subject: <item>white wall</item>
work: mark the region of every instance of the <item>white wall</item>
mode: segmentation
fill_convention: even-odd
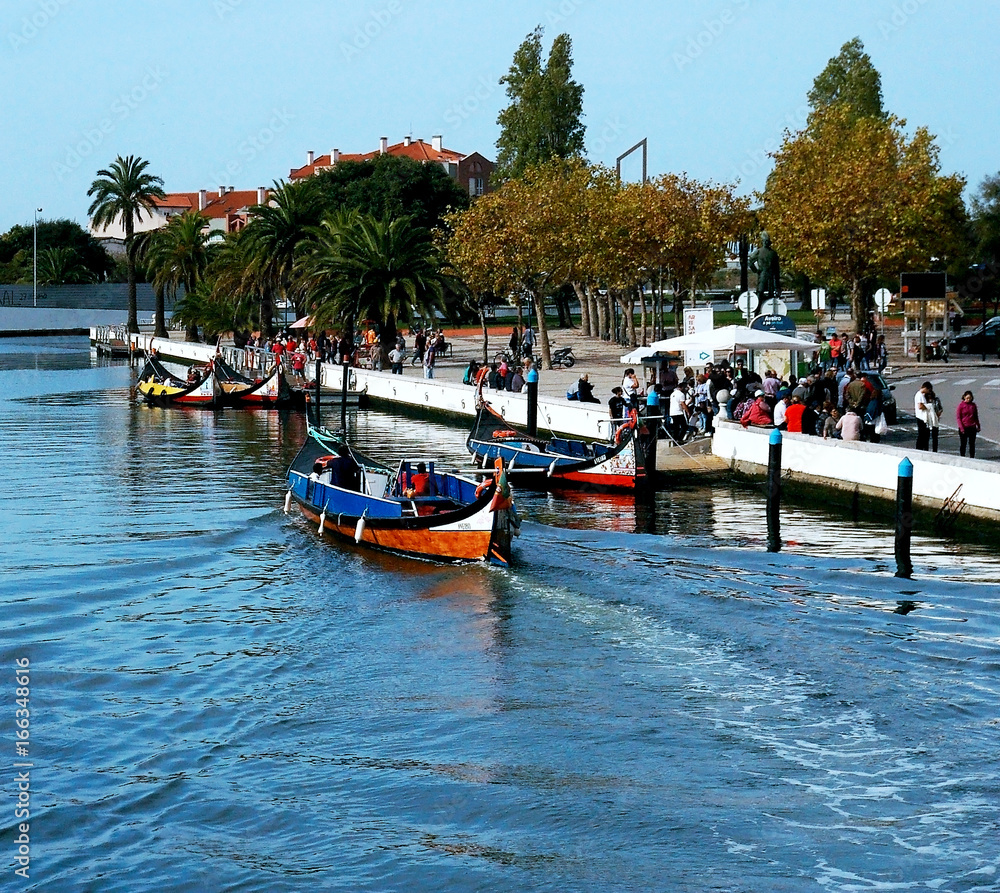
[[[415,369],[401,376],[386,372],[377,372],[351,367],[348,386],[350,390],[366,390],[371,398],[390,401],[417,408],[428,408],[473,418],[476,414],[474,387],[439,379],[423,379],[421,370]],[[608,440],[610,421],[605,406],[597,409],[565,400],[557,401],[539,399],[538,428],[589,439]],[[208,362],[215,354],[215,346],[152,338],[145,335],[139,335],[136,342],[139,350],[147,350],[153,345],[163,357],[174,356],[186,362]],[[527,394],[487,390],[486,395],[493,407],[513,424],[523,427],[527,419]],[[322,386],[334,390],[342,388],[342,366],[327,363],[322,366]]]
[[[992,515],[1000,512],[1000,466],[989,462],[884,445],[823,439],[818,437],[782,432],[782,471],[895,492],[900,462],[907,457],[913,465],[913,493],[915,499],[944,501],[961,488],[957,498]],[[717,423],[712,452],[727,461],[746,462],[767,468],[771,428],[745,428],[736,423],[722,422]]]

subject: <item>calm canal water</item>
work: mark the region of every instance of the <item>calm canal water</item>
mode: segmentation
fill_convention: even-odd
[[[761,502],[754,493],[722,487],[659,495],[653,520],[623,502],[522,494],[524,529],[510,570],[440,567],[335,548],[281,509],[285,470],[304,432],[296,413],[167,411],[140,406],[128,395],[133,373],[125,366],[92,364],[85,338],[42,343],[0,340],[0,438],[6,482],[0,493],[4,808],[0,829],[4,890],[84,891],[827,891],[1000,889],[1000,558],[988,549],[915,538],[915,580],[893,579],[891,530],[792,506],[783,518],[784,552],[766,554]],[[376,455],[433,452],[464,464],[463,429],[368,412],[353,417],[359,445]],[[14,661],[31,659],[31,880],[15,877]]]

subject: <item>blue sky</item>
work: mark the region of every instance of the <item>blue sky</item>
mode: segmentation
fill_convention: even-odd
[[[497,81],[507,71],[518,44],[538,24],[544,25],[546,50],[557,33],[568,32],[573,39],[574,75],[583,85],[588,158],[611,166],[628,147],[648,138],[648,173],[683,172],[702,180],[739,181],[741,193],[762,188],[784,130],[802,127],[811,82],[845,42],[859,35],[881,76],[887,110],[938,135],[943,171],[962,173],[973,192],[984,176],[1000,171],[997,87],[1000,81],[996,3],[985,0],[851,0],[822,4],[775,0],[720,0],[711,2],[555,0],[466,3],[407,0],[285,0],[4,0],[0,14],[0,55],[5,133],[0,170],[0,231],[32,220],[33,208],[43,207],[42,218],[67,217],[86,224],[87,190],[96,173],[119,154],[146,157],[169,191],[267,186],[304,163],[307,150],[355,152],[377,149],[379,138],[443,136],[445,147],[495,157],[496,116],[507,100]],[[638,180],[638,156],[622,173]]]

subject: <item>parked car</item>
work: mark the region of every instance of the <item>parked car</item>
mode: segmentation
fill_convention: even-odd
[[[888,425],[895,425],[897,421],[897,407],[895,399],[892,393],[896,386],[888,384],[882,375],[876,371],[862,371],[860,375],[870,382],[875,388],[880,390],[882,395],[883,411]]]
[[[954,353],[974,353],[1000,355],[1000,316],[996,316],[980,324],[968,332],[953,336],[950,340],[950,350]]]

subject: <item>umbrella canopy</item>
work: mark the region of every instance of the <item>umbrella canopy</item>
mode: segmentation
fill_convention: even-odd
[[[303,329],[308,328],[311,324],[311,316],[306,316],[297,320],[290,325],[289,328],[296,329]]]
[[[754,329],[744,326],[731,325],[708,331],[662,340],[648,346],[637,348],[619,359],[624,364],[641,362],[644,358],[661,353],[675,353],[689,350],[722,351],[732,352],[742,350],[784,350],[811,351],[816,350],[816,344],[810,341],[768,331]]]

